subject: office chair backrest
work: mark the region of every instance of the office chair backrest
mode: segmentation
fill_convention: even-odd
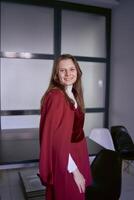
[[[91,166],[91,168],[93,179],[93,186],[94,184],[96,189],[97,188],[96,192],[100,190],[100,194],[103,194],[104,197],[102,197],[103,199],[112,200],[119,199],[121,191],[121,179],[122,165],[122,161],[118,153],[114,151],[110,150],[102,150],[96,157],[93,162]]]
[[[124,152],[129,150],[134,149],[134,144],[132,139],[128,132],[128,130],[123,126],[112,126],[111,129],[111,134],[115,148],[116,150],[120,152],[123,151],[124,151]]]
[[[107,149],[114,150],[115,150],[111,135],[109,129],[105,128],[95,128],[93,129],[92,129],[89,135],[89,138],[96,142]]]

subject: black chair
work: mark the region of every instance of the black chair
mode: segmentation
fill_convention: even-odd
[[[121,183],[122,165],[122,161],[120,155],[119,157],[119,153],[111,150],[104,149],[98,154],[94,160],[91,165],[91,169],[93,180],[93,182],[91,186],[87,187],[86,192],[86,200],[91,200],[89,199],[98,200],[119,200],[119,199],[121,192]]]
[[[121,126],[112,126],[111,129],[111,134],[115,148],[115,150],[119,152],[121,156],[122,159],[125,160],[126,165],[124,169],[124,170],[129,172],[129,168],[132,163],[134,160],[134,144],[132,139],[128,132],[129,131],[125,128],[127,127]]]

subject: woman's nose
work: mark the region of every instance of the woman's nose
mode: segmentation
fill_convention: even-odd
[[[70,75],[70,71],[67,70],[66,72],[66,76],[69,76]]]

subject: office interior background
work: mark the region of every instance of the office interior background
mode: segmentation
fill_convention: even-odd
[[[1,1],[1,101],[1,134],[11,137],[12,131],[23,129],[36,129],[39,125],[39,117],[40,99],[48,85],[54,58],[62,53],[72,53],[77,59],[83,72],[83,84],[86,112],[85,124],[84,126],[85,134],[88,135],[92,128],[110,127],[114,125],[124,125],[128,130],[134,141],[134,131],[133,127],[134,111],[134,90],[133,86],[134,82],[134,47],[133,43],[134,27],[134,0],[123,0],[117,1],[113,4],[97,3],[100,1],[92,1],[87,5],[87,1],[59,1],[58,6],[53,6],[48,3],[43,5],[36,3],[26,3],[24,2],[11,1]],[[82,5],[76,3],[83,3]]]
[[[99,127],[116,125],[121,124],[127,127],[132,137],[134,138],[133,127],[133,120],[134,116],[133,107],[133,76],[134,72],[133,63],[133,33],[134,29],[133,20],[133,1],[127,1],[122,0],[112,8],[111,23],[111,31],[110,28],[108,12],[99,11],[96,9],[83,10],[71,9],[71,5],[68,9],[63,8],[61,12],[55,10],[51,7],[43,7],[35,5],[21,4],[10,2],[3,2],[1,8],[1,49],[2,53],[1,64],[1,130],[7,129],[26,128],[34,128],[38,127],[39,117],[40,98],[47,87],[49,80],[53,61],[55,56],[61,53],[71,53],[77,57],[83,72],[83,82],[86,112],[85,130],[86,134],[94,127]]]

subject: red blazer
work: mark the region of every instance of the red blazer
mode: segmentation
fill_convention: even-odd
[[[75,115],[75,110],[73,106],[69,103],[65,97],[64,93],[58,89],[52,89],[46,96],[43,104],[41,109],[40,130],[40,152],[39,171],[39,175],[43,184],[47,186],[52,185],[54,186],[56,195],[58,200],[63,200],[70,198],[68,195],[69,191],[72,187],[71,186],[71,182],[74,181],[71,174],[67,171],[69,153],[70,153],[76,164],[79,169],[84,176],[86,180],[86,185],[91,185],[91,175],[90,171],[88,154],[87,150],[86,141],[84,136],[83,129],[81,129],[80,122],[76,120]],[[75,134],[80,136],[75,142]],[[83,127],[83,119],[81,114],[80,119]],[[69,190],[69,185],[71,187]],[[75,197],[73,195],[72,199]]]

